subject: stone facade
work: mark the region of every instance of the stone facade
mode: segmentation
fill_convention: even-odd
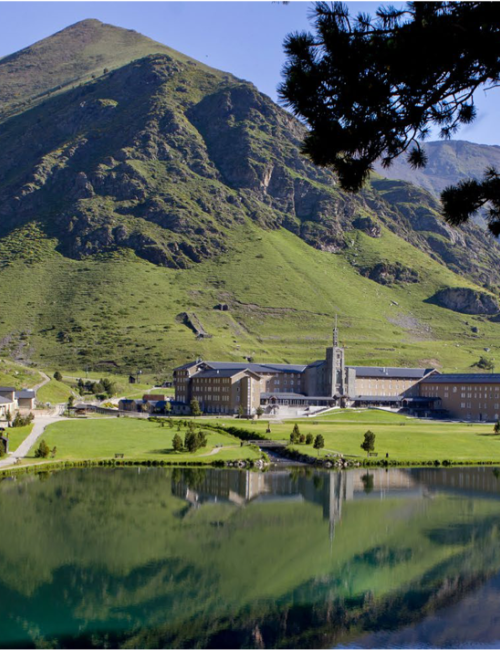
[[[422,397],[435,398],[435,407],[445,410],[454,418],[472,421],[497,421],[500,417],[500,374],[437,374],[424,379],[419,386],[419,392]]]

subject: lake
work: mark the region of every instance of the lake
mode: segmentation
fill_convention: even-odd
[[[300,468],[263,473],[208,469],[139,468],[75,469],[0,481],[0,647],[255,648],[422,648],[500,648],[500,470],[491,468],[357,470],[331,473]]]

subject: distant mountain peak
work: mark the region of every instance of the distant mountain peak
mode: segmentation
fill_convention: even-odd
[[[178,52],[135,31],[104,23],[94,18],[88,18],[67,27],[54,34],[0,60],[0,121],[24,110],[54,94],[71,88],[100,76],[106,71],[122,67],[132,61],[154,54],[165,54],[181,62],[191,61],[197,65],[203,65]]]

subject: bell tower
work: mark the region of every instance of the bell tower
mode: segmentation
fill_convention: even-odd
[[[326,364],[327,370],[326,383],[327,395],[334,397],[340,397],[345,395],[346,386],[345,385],[345,367],[344,348],[339,345],[337,319],[336,314],[333,332],[333,346],[326,350]]]

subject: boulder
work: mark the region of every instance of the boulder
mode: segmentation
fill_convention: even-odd
[[[499,307],[497,301],[492,295],[468,288],[448,288],[439,291],[434,296],[432,301],[443,307],[460,313],[469,314],[477,314],[492,315],[499,312]]]

